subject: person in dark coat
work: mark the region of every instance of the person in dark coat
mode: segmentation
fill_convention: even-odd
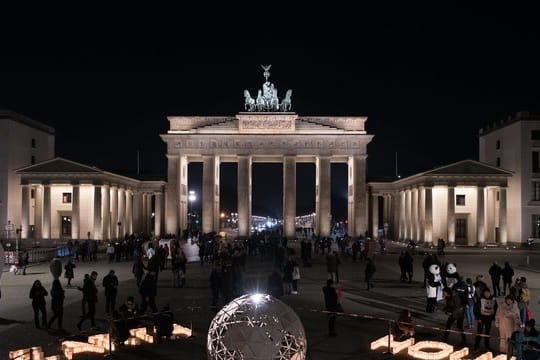
[[[338,301],[338,297],[336,289],[333,285],[334,283],[332,279],[328,279],[326,286],[322,288],[324,296],[326,310],[330,312],[328,320],[328,328],[330,336],[335,336],[338,334],[335,332],[336,312],[342,312],[342,308]]]
[[[65,293],[63,289],[59,280],[55,279],[52,284],[52,288],[50,292],[52,300],[51,301],[51,309],[53,313],[53,317],[49,320],[48,325],[49,329],[57,318],[58,324],[58,330],[63,330],[62,322],[63,320],[63,305],[65,297]]]
[[[458,323],[457,324],[457,330],[463,332],[464,330],[464,316],[465,318],[464,305],[466,304],[462,304],[460,296],[454,295],[451,288],[445,287],[443,290],[443,295],[445,300],[445,304],[444,311],[448,316],[446,324],[446,330],[449,330],[454,322]],[[461,347],[466,347],[466,337],[464,333],[461,333]],[[449,331],[445,331],[444,336],[444,341],[446,342],[449,336]]]
[[[274,297],[279,299],[280,297],[284,295],[283,282],[281,276],[277,270],[274,270],[268,278],[268,282],[267,289],[268,293]]]
[[[137,258],[134,263],[132,268],[132,272],[135,278],[136,278],[136,282],[137,286],[140,286],[142,278],[144,274],[144,267],[142,262],[140,258]]]
[[[489,337],[492,323],[495,318],[495,315],[497,311],[497,304],[490,290],[486,287],[482,292],[480,299],[476,302],[474,310],[477,321],[477,334],[483,334],[488,336],[484,338],[485,347],[487,351],[491,351],[489,341]],[[480,347],[481,336],[477,335],[475,339],[475,351]]]
[[[139,291],[142,297],[141,312],[143,315],[146,311],[148,304],[154,314],[158,311],[155,302],[155,298],[157,291],[156,287],[157,283],[154,271],[149,271],[146,275],[142,281],[140,286]]]
[[[29,298],[32,299],[32,306],[34,313],[35,328],[40,328],[39,318],[39,314],[41,311],[42,319],[41,325],[45,328],[47,327],[47,317],[45,296],[49,295],[48,293],[39,280],[35,280],[29,294]]]
[[[365,270],[365,279],[367,287],[367,291],[373,288],[372,279],[376,269],[371,258],[368,258]]]
[[[105,291],[105,295],[106,299],[105,303],[105,309],[107,314],[111,314],[116,308],[116,300],[119,282],[114,270],[110,270],[109,274],[104,277],[102,284]]]
[[[64,271],[65,269],[64,275],[68,282],[66,286],[71,287],[71,282],[74,277],[74,269],[76,266],[70,259],[66,265],[64,267]]]
[[[410,253],[407,250],[405,253],[404,263],[404,267],[406,275],[408,278],[408,283],[412,283],[413,271],[413,264],[414,260]]]
[[[156,334],[158,343],[162,342],[163,338],[169,339],[172,335],[173,330],[174,326],[174,314],[170,309],[169,305],[165,305],[161,311],[154,316],[154,325],[156,329]]]
[[[514,269],[510,266],[509,262],[505,262],[504,266],[501,272],[503,283],[503,295],[509,294],[513,283]]]
[[[492,265],[489,270],[489,273],[491,278],[493,291],[493,295],[496,297],[501,295],[500,282],[501,277],[503,269],[498,265],[497,261],[494,261]]]
[[[83,297],[86,301],[88,308],[86,313],[82,316],[80,320],[77,324],[77,328],[80,330],[83,323],[86,319],[90,319],[92,327],[95,327],[95,307],[98,300],[97,292],[98,292],[95,282],[97,278],[97,272],[93,271],[91,274],[89,279],[84,283],[83,288]]]

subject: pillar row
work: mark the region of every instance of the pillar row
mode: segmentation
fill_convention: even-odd
[[[319,236],[329,236],[331,231],[331,166],[329,157],[319,156],[316,161],[316,231]]]
[[[283,208],[284,230],[284,236],[290,239],[294,238],[296,234],[295,230],[296,226],[295,222],[296,208],[296,160],[294,156],[285,156],[283,162]]]
[[[238,156],[238,164],[237,179],[238,183],[237,187],[238,199],[237,205],[238,219],[238,235],[242,238],[246,238],[250,236],[251,222],[252,196],[252,158],[249,156]]]

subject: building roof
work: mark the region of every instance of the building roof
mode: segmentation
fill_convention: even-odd
[[[95,167],[91,167],[86,165],[69,160],[59,157],[58,157],[35,164],[16,170],[17,174],[38,173],[103,173],[103,171]]]
[[[499,168],[486,163],[483,163],[475,160],[468,159],[440,167],[421,173],[420,175],[428,176],[433,175],[502,175],[511,176],[513,173],[510,171]]]
[[[55,129],[49,126],[18,113],[10,110],[6,110],[0,109],[0,120],[11,120],[25,125],[52,135],[55,135]]]
[[[479,129],[480,136],[484,136],[490,133],[518,122],[523,121],[540,121],[540,114],[533,114],[527,111],[519,111],[514,116],[510,116],[506,119],[500,120],[501,121],[491,123]]]

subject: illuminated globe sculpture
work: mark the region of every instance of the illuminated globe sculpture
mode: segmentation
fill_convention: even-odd
[[[207,340],[208,360],[258,360],[262,359],[275,360],[305,360],[307,345],[304,328],[298,316],[290,307],[274,297],[264,294],[255,294],[251,295],[244,295],[233,300],[219,311],[210,324]]]

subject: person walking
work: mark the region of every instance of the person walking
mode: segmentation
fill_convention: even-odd
[[[517,301],[520,312],[521,322],[524,324],[527,320],[527,311],[529,304],[531,296],[530,290],[528,287],[525,277],[519,277],[519,281],[516,285]]]
[[[158,311],[157,307],[155,303],[155,298],[157,291],[156,287],[157,283],[154,271],[149,271],[146,275],[142,281],[140,286],[139,291],[142,297],[141,309],[141,313],[144,314],[148,306],[150,306],[152,312],[155,313]]]
[[[35,327],[40,329],[39,315],[40,311],[41,313],[42,322],[41,320],[42,327],[47,328],[47,321],[46,302],[45,298],[48,294],[48,293],[39,280],[35,280],[29,294],[29,298],[32,299],[32,306],[34,314]]]
[[[70,258],[67,263],[64,267],[65,273],[64,271],[64,275],[68,282],[67,283],[67,287],[71,287],[71,282],[74,277],[74,269],[76,266],[71,260]]]
[[[327,267],[328,279],[332,279],[334,282],[338,282],[337,278],[338,264],[338,259],[337,254],[335,255],[332,253],[328,253],[326,257],[326,265]]]
[[[495,318],[495,325],[499,330],[499,336],[500,340],[499,349],[501,353],[507,353],[508,351],[507,344],[508,346],[508,340],[514,332],[519,330],[521,326],[521,321],[519,311],[513,297],[510,295],[506,295],[504,302],[500,305],[498,307]]]
[[[83,291],[83,299],[85,299],[86,303],[88,309],[77,324],[77,328],[80,330],[85,320],[89,319],[91,321],[91,325],[94,329],[96,327],[95,320],[95,309],[98,298],[97,294],[98,292],[95,282],[99,273],[93,270],[88,280],[84,283],[82,291]]]
[[[55,320],[57,320],[58,326],[58,330],[63,331],[63,325],[62,327],[63,317],[63,306],[65,297],[65,293],[63,289],[59,280],[55,279],[52,284],[52,287],[50,292],[51,296],[51,309],[53,313],[52,317],[48,323],[48,328],[50,328]]]
[[[111,314],[116,308],[116,304],[117,290],[119,282],[114,270],[110,270],[109,274],[104,277],[102,283],[103,287],[105,291],[105,299],[106,297],[105,305],[105,309],[107,314]]]
[[[409,251],[405,252],[404,264],[404,268],[406,276],[406,280],[408,280],[408,283],[412,283],[414,264],[414,260]]]
[[[484,344],[487,351],[491,351],[489,341],[489,337],[491,330],[492,323],[495,318],[495,316],[497,309],[497,303],[492,294],[489,288],[485,288],[483,291],[481,296],[475,307],[475,315],[477,319],[477,335],[475,339],[475,345],[474,349],[478,350],[480,344],[481,338],[481,334],[485,335],[484,338]]]
[[[454,296],[451,289],[446,286],[443,290],[443,294],[445,301],[444,311],[448,316],[446,324],[446,330],[450,329],[454,322],[456,322],[458,331],[461,331],[461,342],[460,346],[463,347],[467,346],[466,343],[466,337],[464,333],[464,307],[459,296]],[[449,331],[445,331],[444,336],[444,341],[447,342],[449,335]]]
[[[501,277],[503,269],[498,265],[497,261],[494,261],[489,270],[490,277],[492,282],[493,296],[497,297],[501,295],[500,282]]]
[[[328,279],[326,286],[322,288],[324,296],[326,310],[330,312],[328,316],[328,326],[329,336],[337,336],[337,333],[335,331],[336,316],[336,312],[344,312],[338,300],[337,292],[334,286],[333,287],[334,283],[332,279]]]
[[[136,279],[136,283],[139,288],[141,281],[144,274],[144,267],[142,262],[140,258],[138,256],[134,263],[132,268],[132,272],[134,276]]]
[[[512,267],[510,265],[508,261],[506,261],[503,268],[501,273],[503,282],[503,295],[511,294],[510,293],[513,281],[514,271]]]
[[[369,290],[374,287],[373,286],[372,281],[373,276],[376,271],[376,269],[371,258],[368,258],[367,261],[365,269],[365,278],[367,289],[368,290]]]

